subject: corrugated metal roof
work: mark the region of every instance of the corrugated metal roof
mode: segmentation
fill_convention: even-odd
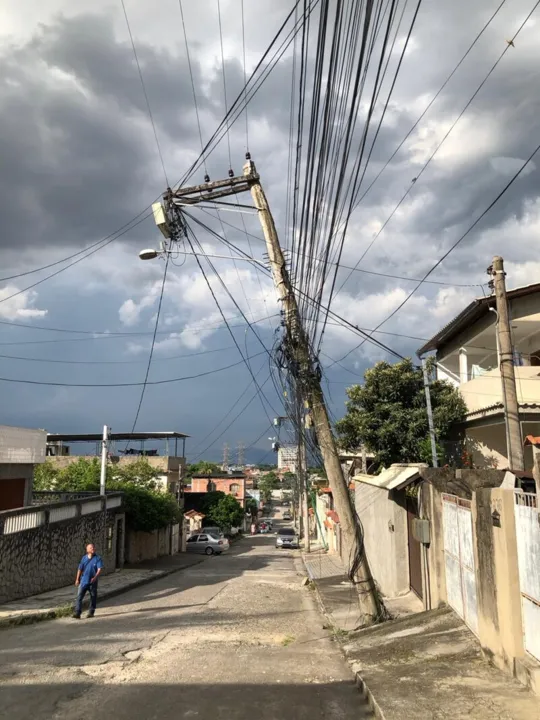
[[[428,466],[424,463],[412,463],[410,464],[393,464],[378,475],[371,475],[359,474],[354,477],[355,481],[381,488],[389,491],[401,489],[412,482],[419,477],[419,470]]]
[[[417,351],[417,355],[422,355],[427,352],[436,350],[450,340],[462,330],[472,324],[489,311],[489,307],[495,307],[495,295],[474,299],[465,309],[446,325]],[[540,292],[540,284],[532,284],[511,290],[507,292],[508,301],[537,292]]]

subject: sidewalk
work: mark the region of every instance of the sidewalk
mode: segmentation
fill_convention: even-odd
[[[131,565],[122,570],[103,576],[99,581],[99,598],[100,602],[180,570],[202,562],[202,557],[182,553],[172,556],[167,556],[135,565]],[[77,589],[73,584],[72,585],[0,605],[0,628],[7,626],[30,623],[42,620],[63,616],[71,613],[76,596]],[[84,605],[88,604],[87,597]]]
[[[503,720],[540,720],[540,700],[511,677],[494,668],[484,659],[477,639],[455,613],[448,608],[410,614],[411,600],[399,599],[398,608],[408,614],[382,624],[355,631],[354,626],[360,614],[355,589],[346,578],[345,569],[336,555],[315,555],[303,557],[309,577],[315,584],[320,603],[334,630],[335,634],[364,694],[368,699],[377,717],[382,720],[402,720],[410,717],[416,720],[484,720],[488,718]],[[390,601],[386,606],[393,612]]]

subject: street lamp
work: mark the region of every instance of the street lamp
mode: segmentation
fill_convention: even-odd
[[[139,258],[142,260],[152,260],[156,258],[159,254],[157,250],[153,249],[143,249],[143,250],[139,252]]]

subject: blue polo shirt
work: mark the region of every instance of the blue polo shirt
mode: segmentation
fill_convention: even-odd
[[[90,559],[86,553],[82,558],[78,568],[81,572],[80,584],[84,586],[89,585],[99,569],[103,568],[103,563],[101,557],[95,553]]]

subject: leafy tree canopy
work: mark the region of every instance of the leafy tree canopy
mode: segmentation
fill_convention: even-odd
[[[265,503],[270,503],[272,496],[272,490],[279,488],[279,478],[275,472],[272,471],[260,477],[258,481],[258,488]]]
[[[392,463],[407,462],[432,462],[422,369],[414,366],[409,358],[392,365],[386,362],[380,362],[366,372],[364,385],[355,385],[347,389],[348,398],[346,415],[336,425],[340,445],[349,450],[354,450],[365,444],[366,448],[375,454],[377,464],[387,467]],[[434,380],[430,384],[431,399],[436,437],[439,444],[451,438],[453,425],[464,420],[467,407],[457,390],[447,382]]]
[[[208,475],[216,473],[221,473],[221,467],[215,463],[210,462],[208,461],[202,460],[198,462],[188,465],[186,469],[186,473],[187,477],[191,477],[198,474],[203,475]]]
[[[173,496],[157,489],[158,471],[150,465],[146,459],[142,458],[132,463],[107,465],[106,486],[108,490],[123,491],[127,523],[131,529],[149,532],[166,526],[171,523],[179,522],[181,514],[178,504]],[[100,461],[96,458],[89,460],[82,457],[63,468],[57,467],[55,463],[48,461],[35,467],[34,490],[73,492],[99,491],[100,481]]]
[[[223,530],[226,530],[232,527],[241,527],[244,519],[244,511],[241,504],[231,495],[224,495],[217,503],[212,506],[208,514],[208,518]]]

